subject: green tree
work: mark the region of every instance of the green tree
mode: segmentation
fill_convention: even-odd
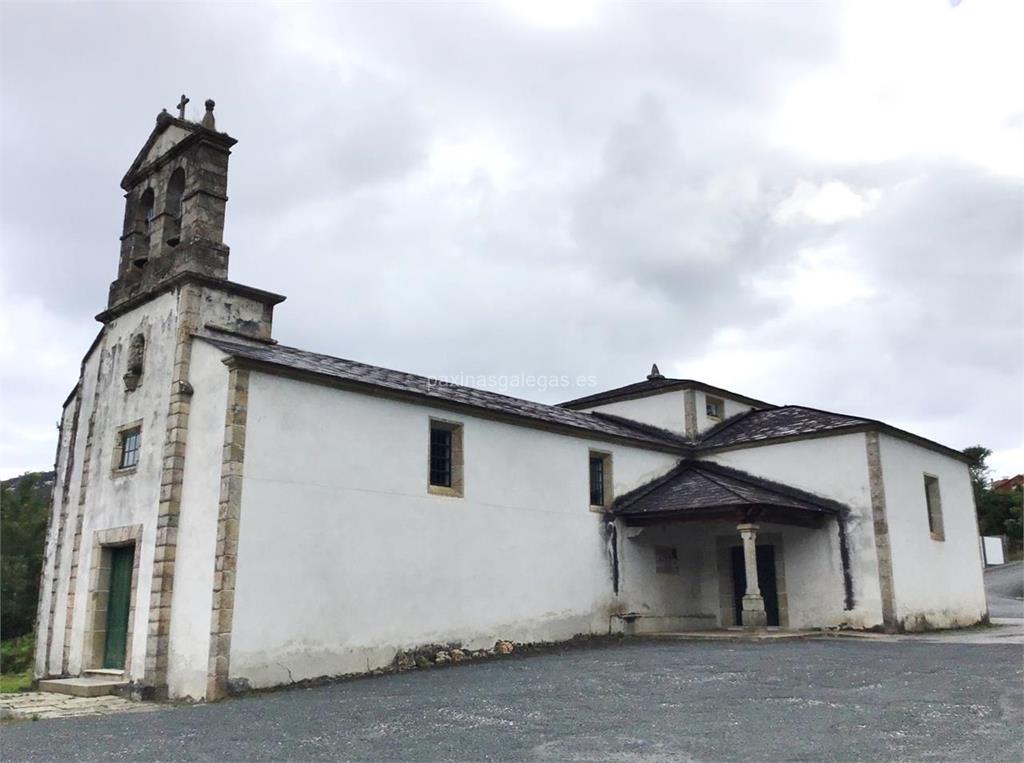
[[[986,462],[992,450],[979,445],[964,448],[963,452],[970,460],[969,467],[978,514],[979,529],[982,535],[1007,535],[1012,550],[1019,550],[1024,542],[1024,522],[1022,522],[1022,502],[1024,502],[1024,494],[1020,489],[1010,492],[996,492],[991,489],[990,471]]]
[[[38,590],[44,552],[50,485],[44,473],[30,473],[4,483],[0,488],[0,638],[5,640],[30,633],[34,626],[38,596]]]
[[[962,452],[970,459],[969,468],[970,476],[975,495],[976,502],[980,499],[983,493],[989,489],[991,479],[990,470],[987,464],[987,458],[992,455],[992,451],[980,445],[966,447]]]

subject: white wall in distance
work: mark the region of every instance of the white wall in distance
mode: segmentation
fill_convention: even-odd
[[[908,630],[956,627],[978,623],[987,613],[975,505],[967,465],[959,460],[888,435],[881,435],[880,446],[892,556],[897,621]],[[926,473],[939,478],[945,541],[933,540],[929,531],[924,479]]]
[[[681,435],[685,434],[684,390],[673,390],[664,393],[633,399],[606,403],[584,410],[588,412],[595,411],[623,417],[639,422],[669,430]]]

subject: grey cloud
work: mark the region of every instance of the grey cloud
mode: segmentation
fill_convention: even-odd
[[[715,350],[721,327],[743,332],[746,352],[769,360],[762,372],[748,366],[748,394],[851,410],[917,426],[956,445],[983,439],[1007,448],[1021,432],[1011,418],[992,411],[1020,411],[1020,363],[1007,348],[1020,345],[1019,190],[1003,180],[940,160],[828,166],[779,150],[767,138],[773,110],[792,81],[835,63],[842,14],[830,3],[803,4],[796,13],[772,4],[615,4],[592,23],[567,30],[538,29],[497,7],[480,4],[336,4],[313,7],[172,4],[3,5],[0,134],[5,181],[0,189],[3,287],[23,298],[43,300],[55,326],[71,327],[51,340],[74,356],[84,351],[116,266],[122,204],[118,183],[162,106],[171,108],[185,89],[197,114],[205,97],[217,99],[218,126],[240,139],[232,159],[226,239],[232,250],[232,278],[290,296],[277,312],[276,335],[285,343],[422,373],[595,375],[603,388],[636,381],[655,360],[682,373]],[[802,249],[844,246],[876,295],[808,317],[756,285],[787,276]],[[772,214],[800,180],[832,181],[883,191],[878,207],[862,218],[826,226],[803,220],[779,227]],[[21,429],[49,427],[75,374],[72,362],[64,380],[30,391],[40,367],[3,372],[4,419]],[[435,146],[477,138],[493,142],[515,165],[505,182],[484,173],[431,185]],[[6,446],[0,468],[46,465],[52,444],[30,444],[11,424],[0,431]],[[525,396],[554,402],[588,390],[527,390]],[[957,403],[974,384],[999,404]],[[294,36],[294,13],[303,14],[315,41]]]

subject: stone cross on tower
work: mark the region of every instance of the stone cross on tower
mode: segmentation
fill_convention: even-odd
[[[177,106],[179,113],[179,119],[185,120],[185,106],[189,103],[189,99],[187,98],[185,94],[182,94],[181,99]]]

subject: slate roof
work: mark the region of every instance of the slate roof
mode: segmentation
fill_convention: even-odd
[[[203,336],[206,341],[231,356],[254,362],[337,380],[357,386],[366,386],[444,403],[480,409],[496,414],[537,421],[551,426],[581,430],[599,437],[628,439],[642,444],[684,452],[692,448],[692,443],[669,431],[618,417],[579,412],[556,406],[524,400],[484,390],[438,382],[430,378],[280,345],[252,345]]]
[[[276,344],[250,344],[209,337],[202,338],[229,355],[256,363],[290,370],[294,372],[338,380],[350,386],[384,390],[402,396],[414,396],[444,404],[470,408],[500,416],[530,420],[552,427],[577,430],[601,438],[621,439],[689,456],[706,451],[781,438],[872,428],[966,461],[960,452],[874,420],[798,406],[776,406],[754,410],[732,417],[707,431],[695,442],[671,431],[602,412],[586,413],[561,405],[549,405],[473,388],[443,383],[430,378]],[[684,383],[715,390],[699,382],[669,379],[653,379],[629,387]]]
[[[688,379],[679,379],[657,376],[646,380],[564,402],[558,405],[568,408],[583,408],[623,400],[633,399],[678,389],[700,389],[707,392],[758,407],[772,407],[772,404],[710,385],[700,381]]]
[[[753,410],[733,417],[706,431],[700,439],[699,447],[709,449],[756,441],[799,435],[813,434],[880,423],[872,420],[799,406],[782,406],[764,410]]]
[[[670,472],[616,499],[612,508],[613,513],[628,519],[667,515],[703,514],[709,510],[760,508],[782,510],[788,513],[795,512],[811,519],[838,514],[843,510],[842,504],[785,485],[760,478],[741,471],[704,461],[684,460]]]

